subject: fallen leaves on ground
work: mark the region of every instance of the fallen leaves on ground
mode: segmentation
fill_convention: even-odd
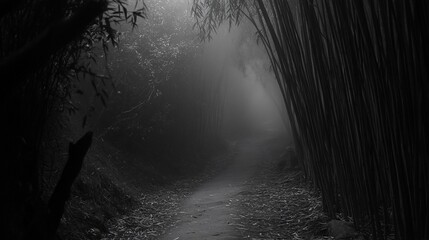
[[[139,203],[132,212],[126,215],[110,220],[108,224],[108,233],[104,235],[102,239],[156,239],[165,234],[167,230],[175,225],[179,218],[177,216],[180,212],[181,203],[193,193],[196,187],[200,186],[204,182],[216,175],[220,171],[225,168],[226,164],[237,152],[231,151],[230,153],[214,158],[211,163],[207,166],[207,170],[193,178],[179,180],[170,185],[160,186],[153,191],[141,193]]]
[[[328,219],[323,212],[321,199],[319,195],[313,191],[310,185],[304,181],[303,174],[298,171],[280,172],[272,165],[276,164],[265,163],[261,168],[261,171],[253,178],[247,182],[248,190],[239,193],[234,202],[238,209],[237,215],[235,219],[236,222],[231,224],[240,231],[244,239],[289,239],[293,240],[310,239],[318,240],[325,239],[333,239],[332,237],[324,236],[325,225]]]
[[[157,239],[160,235],[164,234],[166,229],[173,224],[177,214],[179,211],[181,201],[190,195],[192,191],[192,187],[198,184],[199,180],[184,180],[176,183],[172,186],[167,187],[151,193],[142,194],[139,205],[132,213],[113,220],[109,225],[109,233],[104,237],[108,239]]]

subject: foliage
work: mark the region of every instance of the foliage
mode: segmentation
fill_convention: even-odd
[[[140,24],[133,32],[121,33],[120,38],[120,48],[109,53],[109,69],[115,81],[115,87],[111,89],[109,107],[103,113],[100,119],[99,130],[101,136],[105,136],[118,142],[122,139],[141,149],[143,145],[155,152],[157,148],[162,152],[170,151],[170,143],[175,142],[178,136],[177,130],[193,121],[192,106],[196,99],[192,97],[197,92],[192,86],[198,85],[201,77],[196,75],[199,70],[191,67],[199,53],[200,45],[195,37],[195,32],[192,28],[192,19],[189,15],[186,4],[176,1],[153,1],[145,2],[150,10],[149,18]],[[186,139],[182,136],[180,142]]]

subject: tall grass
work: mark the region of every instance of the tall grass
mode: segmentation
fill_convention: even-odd
[[[429,181],[427,174],[429,169],[428,156],[429,131],[428,110],[428,32],[428,2],[415,0],[380,1],[376,0],[270,0],[250,1],[226,1],[224,11],[235,16],[244,15],[253,22],[271,59],[290,117],[296,143],[299,148],[305,171],[322,192],[325,210],[333,217],[339,213],[352,218],[357,226],[371,225],[373,239],[386,239],[393,235],[400,239],[429,239],[428,193]],[[210,13],[220,11],[210,7],[211,1],[195,0],[193,5],[205,10],[194,12],[198,19],[210,19]],[[206,24],[209,20],[199,22],[201,28],[210,31]]]

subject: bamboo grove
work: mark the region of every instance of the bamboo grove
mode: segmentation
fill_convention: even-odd
[[[429,120],[427,115],[429,103],[427,66],[429,62],[428,2],[416,0],[271,0],[234,1],[194,0],[193,13],[203,36],[208,37],[223,22],[238,23],[242,19],[248,19],[255,25],[258,34],[268,53],[288,110],[296,146],[302,159],[303,167],[309,179],[313,181],[322,194],[325,210],[332,217],[342,216],[351,218],[360,229],[370,229],[370,236],[375,239],[429,239],[429,218],[427,206],[429,202],[428,153]]]
[[[188,139],[194,139],[204,147],[211,144],[213,139],[220,135],[221,131],[221,125],[223,121],[223,112],[226,100],[225,91],[225,77],[221,70],[219,74],[211,73],[213,77],[204,77],[205,73],[204,67],[200,65],[201,69],[197,73],[193,85],[192,83],[193,89],[192,88],[193,94],[189,94],[190,97],[194,99],[189,102],[193,102],[196,106],[191,110],[196,116],[193,118],[196,123],[189,123],[194,126],[187,128],[191,131],[185,130],[184,134],[197,134],[193,137]],[[224,65],[220,68],[225,69]],[[202,63],[205,60],[201,60]]]

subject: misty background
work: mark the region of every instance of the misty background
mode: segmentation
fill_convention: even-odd
[[[70,125],[69,139],[77,138],[90,129],[94,130],[94,142],[84,169],[90,175],[100,175],[100,180],[95,181],[84,174],[77,186],[81,186],[76,195],[86,195],[107,178],[112,186],[102,186],[102,191],[130,191],[138,195],[143,190],[156,188],[159,184],[168,185],[180,179],[189,179],[205,169],[223,168],[230,160],[224,160],[220,165],[211,159],[215,156],[222,156],[231,151],[231,143],[254,136],[286,136],[289,146],[292,141],[289,124],[282,97],[264,46],[258,43],[254,28],[249,22],[245,21],[239,25],[221,24],[211,40],[201,41],[198,30],[194,26],[195,22],[190,12],[192,4],[186,0],[176,0],[162,1],[150,0],[145,2],[147,9],[147,18],[138,19],[134,28],[128,24],[121,24],[117,27],[119,36],[117,48],[101,44],[86,54],[85,61],[97,75],[83,74],[74,81],[70,105],[76,110],[68,116]],[[64,226],[66,233],[74,236],[80,226],[72,219],[81,216],[72,216],[69,223]],[[106,200],[99,201],[95,195],[95,203],[88,203],[104,212]],[[113,206],[122,204],[123,198],[106,203]],[[95,218],[106,219],[105,214],[96,213]],[[130,11],[135,7],[131,1],[127,6]],[[80,212],[85,212],[88,206],[82,205]],[[113,214],[109,208],[106,215]],[[103,51],[105,46],[109,48],[108,52]]]

